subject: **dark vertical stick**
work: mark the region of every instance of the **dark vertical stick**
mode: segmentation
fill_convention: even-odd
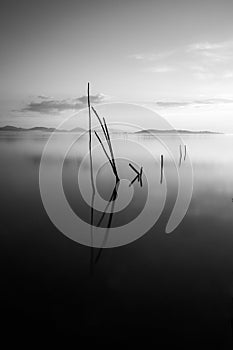
[[[161,155],[161,162],[160,160],[161,166],[161,171],[160,182],[162,185],[163,177],[163,172],[164,162],[163,155]]]
[[[180,147],[180,156],[182,159],[182,146],[180,144],[179,149]]]
[[[185,161],[186,157],[187,149],[186,148],[186,144],[185,146],[184,159]]]
[[[90,92],[89,81],[88,84],[88,103],[89,121],[89,151],[90,165],[91,183],[93,192],[95,195],[95,188],[94,184],[93,169],[92,152],[92,132],[91,127],[92,129],[91,116],[90,98]]]
[[[89,149],[90,169],[91,183],[92,189],[91,208],[90,216],[91,226],[91,248],[90,267],[90,272],[92,275],[93,271],[94,259],[93,240],[93,232],[94,212],[94,207],[95,189],[93,173],[92,151],[92,132],[91,127],[92,129],[91,116],[90,97],[90,92],[89,81],[88,83],[88,87],[87,91],[88,97],[88,102],[89,122]]]
[[[142,188],[142,179],[143,167],[140,168],[140,172],[139,179],[140,185]]]
[[[140,177],[142,177],[143,167],[141,167],[140,170]]]
[[[181,144],[179,147],[180,151],[180,155],[179,166],[181,166],[182,156],[182,151]]]
[[[90,272],[91,276],[93,274],[94,260],[94,256],[93,239],[93,232],[94,216],[94,202],[95,194],[92,190],[91,207],[91,215],[90,213],[91,219],[91,247],[90,264]]]

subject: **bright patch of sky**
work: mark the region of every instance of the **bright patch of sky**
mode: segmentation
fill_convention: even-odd
[[[0,38],[1,42],[0,61],[0,125],[10,124],[28,127],[37,125],[56,126],[63,118],[85,107],[87,81],[91,82],[92,102],[96,104],[112,101],[134,102],[149,106],[169,120],[177,128],[201,130],[205,129],[233,132],[233,2],[229,0],[176,0],[141,1],[126,0],[72,1],[54,0],[47,1],[23,0],[19,2],[13,1],[2,1],[0,12]]]

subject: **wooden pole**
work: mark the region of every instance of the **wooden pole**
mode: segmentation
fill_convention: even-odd
[[[161,155],[160,163],[161,167],[161,171],[160,182],[162,185],[163,178],[163,174],[164,160],[163,155]]]

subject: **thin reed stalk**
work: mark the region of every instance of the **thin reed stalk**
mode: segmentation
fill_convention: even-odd
[[[97,112],[93,106],[92,109],[98,120],[100,124],[106,140],[107,140],[107,135],[105,129],[101,120]]]
[[[180,152],[179,166],[180,167],[181,166],[182,158],[182,148],[180,144],[179,148]]]
[[[94,131],[95,134],[97,138],[100,143],[105,154],[108,159],[109,162],[113,170],[113,171],[115,175],[114,164],[113,166],[112,161],[109,156],[104,146],[102,141],[96,131]]]
[[[93,236],[94,215],[94,205],[95,193],[95,189],[93,171],[92,151],[92,132],[91,127],[92,129],[91,116],[90,96],[90,86],[88,81],[87,96],[88,107],[89,123],[89,150],[90,168],[90,172],[92,191],[91,205],[90,212],[91,232],[90,231],[91,239],[91,247],[90,266],[90,270],[91,276],[93,273],[94,259]]]
[[[95,187],[94,182],[93,169],[92,152],[92,132],[91,127],[92,129],[91,114],[90,97],[90,85],[88,81],[88,87],[87,91],[88,95],[88,105],[89,123],[89,151],[90,165],[91,183],[93,192],[95,195]]]
[[[140,172],[139,179],[140,185],[142,188],[142,177],[143,171],[143,167],[141,167]]]
[[[186,144],[185,146],[184,156],[184,160],[185,162],[187,151]]]
[[[140,174],[136,168],[130,163],[129,162],[129,166],[137,173],[138,177]]]
[[[133,179],[129,185],[130,188],[137,179],[139,182],[139,175],[136,175],[134,179]]]
[[[113,150],[110,137],[106,121],[105,122],[105,118],[103,118],[105,128],[107,136],[107,140],[109,147],[109,148],[111,155],[112,161],[114,165],[116,172],[117,175],[117,170],[116,166],[115,161]],[[118,178],[118,175],[117,176]],[[118,179],[119,181],[119,178]]]
[[[131,182],[129,185],[129,187],[131,187],[133,183],[137,180],[138,180],[138,183],[139,181],[141,188],[142,186],[142,179],[143,167],[140,168],[140,173],[130,162],[129,165],[132,169],[133,170],[134,170],[137,175],[136,176]]]
[[[98,120],[104,134],[104,136],[107,142],[108,147],[110,152],[110,157],[107,152],[102,141],[96,131],[95,132],[96,137],[97,137],[108,160],[112,168],[114,174],[116,178],[116,182],[118,182],[120,180],[118,174],[114,156],[113,150],[110,137],[108,128],[105,120],[103,117],[103,123],[101,120],[96,110],[95,110],[93,106],[92,109]]]
[[[160,182],[162,185],[163,179],[163,172],[164,162],[163,155],[161,155],[161,162],[160,160],[161,166],[161,171]]]

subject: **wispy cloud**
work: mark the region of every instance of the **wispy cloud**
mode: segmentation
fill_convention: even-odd
[[[190,104],[190,102],[184,102],[180,101],[182,102],[174,101],[159,101],[155,103],[157,104],[156,105],[160,107],[171,108],[178,107],[182,107]]]
[[[233,99],[215,98],[211,99],[196,99],[185,101],[156,101],[155,103],[158,107],[167,108],[176,108],[188,106],[198,106],[203,105],[201,106],[207,105],[226,104],[233,104]]]
[[[220,49],[224,47],[225,47],[225,42],[217,43],[204,42],[200,42],[198,43],[194,43],[187,46],[186,51],[191,52],[196,51],[200,52],[199,51],[213,50]]]
[[[37,95],[38,99],[45,100],[52,99],[53,97],[45,95],[38,95],[38,97]]]
[[[207,42],[195,43],[187,46],[186,48],[186,52],[189,53],[195,54],[203,58],[206,58],[209,62],[222,63],[223,63],[233,58],[233,41],[222,41],[224,42],[219,42],[215,43]]]
[[[207,42],[201,42],[192,44],[187,46],[187,51],[200,51],[211,50],[226,49],[233,48],[233,40],[228,40],[230,41],[224,41],[215,43]]]
[[[194,77],[198,79],[202,80],[219,79],[217,80],[225,79],[229,79],[233,78],[233,70],[227,70],[221,69],[216,70],[208,65],[202,64],[204,65],[191,65],[190,68]]]
[[[228,79],[233,78],[233,71],[227,71],[223,73],[223,77],[224,79]]]
[[[198,80],[228,79],[232,78],[233,64],[233,40],[227,40],[229,41],[215,42],[209,42],[211,41],[193,43],[176,49],[159,52],[144,53],[131,55],[131,57],[141,63],[140,71],[152,73],[158,73],[179,72],[184,77],[184,73]]]
[[[169,57],[173,55],[176,51],[177,50],[169,50],[171,51],[158,52],[142,53],[130,55],[130,58],[137,59],[135,60],[142,61],[158,61]]]
[[[211,71],[209,67],[201,66],[191,66],[190,69],[192,72],[193,77],[198,79],[201,80],[208,80],[212,79],[216,77],[216,74],[212,71]]]
[[[148,67],[143,69],[144,72],[155,73],[167,73],[172,72],[176,70],[175,68],[171,66],[167,66],[163,65],[164,66],[158,66]]]
[[[61,100],[51,99],[48,97],[41,95],[39,96],[38,97],[39,101],[34,101],[30,102],[27,106],[22,109],[21,111],[26,112],[36,112],[44,114],[54,114],[68,110],[80,110],[86,107],[87,107],[87,96],[82,96],[77,98],[71,99],[63,99]],[[97,104],[105,101],[106,100],[106,96],[102,94],[98,94],[90,96],[91,101],[93,104]]]

